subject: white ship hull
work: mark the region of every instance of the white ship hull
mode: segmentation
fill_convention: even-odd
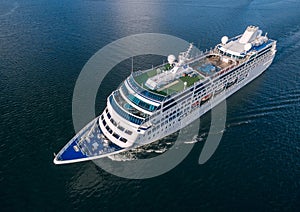
[[[225,35],[222,39],[222,44],[218,44],[215,49],[189,59],[189,55],[192,44],[187,51],[179,54],[179,62],[175,62],[175,56],[171,55],[168,58],[168,63],[148,70],[133,73],[122,83],[120,87],[107,98],[107,106],[101,115],[92,121],[67,143],[63,149],[54,157],[54,164],[64,164],[98,159],[140,147],[157,141],[187,126],[263,73],[269,67],[273,60],[276,52],[276,41],[269,39],[261,33],[258,27],[249,26],[243,35],[237,36],[229,40]]]
[[[176,132],[181,129],[187,126],[196,120],[216,106],[236,92],[262,74],[271,64],[274,58],[275,54],[273,54],[269,56],[269,57],[262,61],[262,63],[255,67],[249,67],[249,74],[247,78],[239,83],[238,83],[218,94],[217,96],[213,97],[207,102],[197,109],[195,110],[179,121],[175,123],[169,128],[167,130],[161,131],[161,133],[154,137],[154,138],[146,140],[144,138],[140,138],[137,143],[142,144],[143,145],[138,145],[133,147],[135,148],[148,144],[152,143],[169,135]]]

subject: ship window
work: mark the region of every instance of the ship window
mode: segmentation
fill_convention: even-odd
[[[131,135],[132,133],[133,132],[129,130],[125,130],[125,133]]]
[[[112,130],[110,129],[108,125],[105,126],[107,127],[105,127],[110,134],[112,134]]]
[[[127,139],[126,139],[122,137],[121,136],[119,140],[125,143],[127,142]]]
[[[140,125],[143,121],[143,119],[138,118],[126,112],[118,106],[118,105],[113,98],[112,94],[109,98],[110,103],[115,111],[122,117],[127,120],[135,124]]]
[[[118,139],[120,136],[118,134],[114,133],[113,132],[113,136]]]
[[[122,107],[123,110],[127,111],[127,112],[143,118],[147,117],[148,116],[150,115],[146,114],[139,110],[134,107],[133,107],[129,104],[127,100],[124,99],[122,95],[121,95],[119,91],[117,92],[115,92],[114,95],[115,100],[118,104],[118,105]]]
[[[125,128],[119,125],[118,128],[119,130],[124,131]]]
[[[128,94],[128,99],[136,105],[148,111],[152,112],[156,110],[157,108],[158,107],[149,104],[143,101],[136,97],[131,94]]]
[[[108,119],[112,118],[111,117],[110,113],[108,111],[107,114]]]
[[[112,118],[110,120],[113,125],[116,126],[117,126],[117,125],[116,121]]]
[[[107,121],[103,120],[103,125],[106,126],[106,122]]]

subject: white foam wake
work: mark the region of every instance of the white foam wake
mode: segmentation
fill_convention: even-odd
[[[206,133],[202,133],[199,137],[199,135],[195,135],[191,141],[185,141],[184,144],[193,144],[204,140],[204,138],[206,135]]]
[[[16,1],[13,5],[12,9],[11,9],[7,12],[5,13],[0,15],[0,17],[3,17],[8,16],[14,13],[15,11],[19,6],[19,5]]]

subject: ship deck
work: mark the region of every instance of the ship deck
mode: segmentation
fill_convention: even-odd
[[[134,79],[139,86],[152,92],[165,96],[171,95],[175,93],[180,92],[187,88],[191,86],[195,83],[202,80],[206,77],[210,77],[222,70],[227,69],[233,66],[236,62],[230,58],[225,62],[217,52],[212,52],[200,58],[196,58],[195,60],[190,62],[188,65],[192,69],[192,73],[181,77],[160,88],[153,90],[149,89],[145,84],[148,79],[157,75],[163,71],[168,71],[167,65],[162,65],[143,72],[134,74]],[[185,81],[187,84],[186,88],[184,85]]]
[[[193,85],[194,83],[204,79],[204,77],[197,73],[196,72],[191,76],[185,75],[187,76],[181,76],[181,77],[166,85],[156,90],[153,90],[149,89],[145,86],[144,85],[148,79],[152,77],[157,75],[159,72],[156,70],[159,68],[155,68],[135,76],[134,77],[135,81],[142,87],[152,92],[166,96],[171,95],[175,93],[180,92],[189,87]],[[184,85],[185,81],[187,83],[186,88]],[[162,69],[161,66],[160,69]]]
[[[190,65],[192,68],[200,73],[205,76],[211,76],[220,71],[229,67],[233,64],[234,64],[234,61],[230,60],[227,62],[222,61],[220,55],[214,54],[210,54],[205,57],[200,59],[201,60],[195,60],[197,61],[191,63]]]
[[[103,138],[102,132],[99,126],[98,122],[98,118],[97,118],[91,122],[82,130],[78,133],[79,135],[78,137],[74,137],[57,155],[54,160],[54,163],[59,164],[78,162],[88,160],[96,159],[120,152],[124,150],[124,149]]]

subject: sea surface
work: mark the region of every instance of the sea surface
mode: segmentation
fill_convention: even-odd
[[[0,211],[68,211],[72,210],[89,211],[280,211],[300,211],[300,24],[300,1],[294,0],[108,0],[0,0],[0,194]],[[92,162],[88,162],[59,166],[53,164],[53,153],[59,151],[75,134],[72,118],[72,99],[74,86],[82,68],[92,55],[106,45],[123,37],[140,33],[161,33],[176,36],[194,44],[202,50],[212,47],[218,43],[223,35],[234,36],[243,32],[247,25],[257,25],[272,38],[277,40],[278,51],[273,63],[266,72],[227,100],[227,116],[226,127],[220,145],[208,162],[203,165],[198,165],[198,159],[210,126],[210,112],[202,117],[198,140],[191,152],[182,163],[170,171],[158,177],[141,180],[135,180],[118,177],[104,171]],[[98,92],[95,108],[98,115],[104,109],[107,97],[130,72],[130,61],[124,61],[106,76]],[[134,69],[149,68],[162,62],[160,57],[150,55],[136,58]]]

